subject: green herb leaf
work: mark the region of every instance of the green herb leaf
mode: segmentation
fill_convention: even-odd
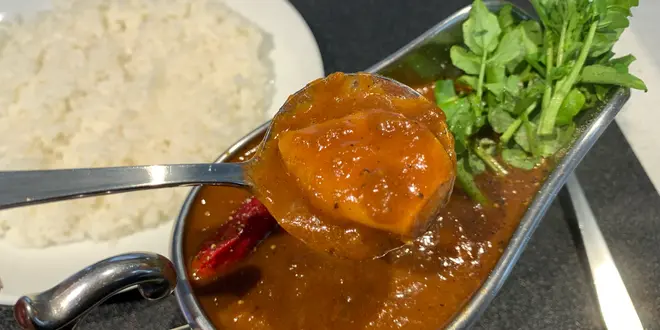
[[[531,20],[525,20],[520,25],[524,33],[526,38],[533,44],[537,46],[542,45],[543,41],[543,31],[541,25],[537,21]]]
[[[527,63],[522,71],[519,75],[521,82],[525,83],[533,80],[536,79],[541,78],[536,73],[532,71],[532,66],[528,64]]]
[[[605,17],[600,20],[598,26],[600,30],[606,28],[615,30],[616,29],[626,29],[629,25],[628,17],[630,12],[629,10],[627,11],[623,8],[619,8],[612,6],[614,7],[610,7]]]
[[[521,79],[519,76],[515,75],[510,75],[507,79],[505,86],[505,89],[507,93],[515,97],[519,95],[520,93],[521,88],[522,84]]]
[[[508,164],[514,167],[526,170],[532,170],[537,164],[539,160],[534,157],[529,155],[521,149],[504,149],[502,152],[502,159]]]
[[[454,135],[469,137],[472,133],[472,129],[467,128],[474,126],[475,117],[471,111],[469,103],[465,98],[460,98],[455,101],[443,104],[439,106],[445,113],[449,127]]]
[[[473,174],[476,175],[483,173],[486,169],[486,165],[485,164],[474,152],[470,151],[468,151],[467,163],[469,171]]]
[[[506,64],[505,66],[508,73],[513,73],[520,72],[520,68],[522,67],[523,63],[523,58],[521,57],[516,59],[515,59]]]
[[[524,48],[523,37],[523,30],[519,28],[516,28],[504,34],[496,50],[490,59],[488,60],[490,64],[501,65],[505,65],[523,55]]]
[[[572,142],[574,138],[574,134],[576,130],[576,125],[573,121],[569,124],[564,126],[559,127],[558,130],[559,139],[558,142],[561,147],[563,147],[567,146]]]
[[[488,113],[488,121],[492,129],[496,132],[501,134],[505,132],[509,127],[509,126],[513,124],[515,120],[508,112],[500,108],[492,108]]]
[[[590,52],[590,56],[597,57],[610,51],[624,30],[629,24],[628,17],[632,15],[630,9],[638,5],[638,0],[600,0],[591,2],[593,10],[594,18],[598,23],[598,33],[595,35],[593,45]]]
[[[502,82],[498,83],[488,83],[484,85],[486,88],[496,96],[499,98],[502,94],[505,88],[505,87],[504,83],[500,83]]]
[[[464,75],[457,79],[458,82],[466,85],[475,90],[477,85],[478,79],[478,78],[474,76]]]
[[[574,88],[569,93],[562,104],[558,112],[556,122],[559,125],[565,125],[571,123],[574,117],[582,110],[584,106],[586,101],[586,97],[579,90]]]
[[[455,139],[455,150],[458,155],[467,149],[468,140],[475,130],[475,115],[472,110],[470,102],[465,98],[460,98],[456,96],[454,84],[452,80],[440,80],[436,82],[434,92],[437,106],[445,113],[447,123]]]
[[[471,110],[469,102],[464,98],[459,98],[452,102],[444,103],[438,106],[445,114],[450,131],[454,134],[456,140],[464,140],[473,134],[475,121],[474,115]]]
[[[647,87],[642,80],[629,73],[620,72],[615,68],[607,66],[595,64],[596,65],[585,66],[580,77],[580,82],[584,83],[603,84],[617,85],[642,90],[647,91]]]
[[[477,55],[481,55],[485,53],[490,53],[496,49],[501,30],[497,16],[490,12],[485,5],[482,0],[474,0],[469,19],[463,25],[463,31],[464,41],[471,51]]]
[[[525,151],[529,153],[533,152],[532,151],[531,147],[532,143],[530,143],[530,139],[534,139],[535,137],[528,134],[528,130],[523,127],[517,130],[514,136],[514,140],[516,143],[518,145]],[[529,124],[533,127],[536,127],[534,123],[530,122]],[[533,131],[532,134],[536,134]]]
[[[447,120],[448,127],[454,136],[455,142],[455,152],[459,154],[465,151],[467,148],[469,137],[476,131],[477,119],[471,108],[469,101],[465,98],[460,98],[455,101],[447,103],[439,104],[439,106],[445,113]]]
[[[552,71],[551,78],[549,79],[554,80],[559,80],[563,78],[569,74],[571,70],[572,64],[573,63],[570,63],[563,65],[560,67],[554,68]]]
[[[486,124],[487,120],[487,116],[482,114],[482,115],[477,116],[475,119],[475,127],[477,130],[484,126]]]
[[[506,73],[505,69],[501,64],[491,63],[486,66],[486,82],[489,83],[504,83],[506,78]]]
[[[594,88],[597,99],[602,102],[606,100],[610,90],[610,88],[609,86],[601,85],[594,85]]]
[[[500,106],[500,110],[502,108],[518,116],[513,122],[500,136],[500,144],[505,147],[514,136],[523,122],[528,120],[526,119],[536,108],[537,101],[538,97],[534,99],[529,99],[533,102],[527,105],[527,108],[519,112],[514,112],[510,110],[516,108],[522,103],[520,102],[516,103],[515,107],[508,105]]]
[[[529,119],[528,117],[528,113],[524,113],[521,117],[522,125],[522,130],[525,130],[527,138],[527,142],[532,155],[539,157],[540,153],[538,142],[538,138],[535,129],[535,127]]]
[[[622,57],[609,60],[606,65],[614,68],[618,71],[616,72],[624,73],[628,73],[630,64],[636,60],[636,59],[633,55],[629,54],[627,55]]]
[[[515,21],[513,17],[512,12],[513,7],[511,4],[507,3],[500,9],[500,11],[498,14],[498,21],[500,26],[503,31],[508,31],[513,28],[514,24],[515,26]]]
[[[436,104],[439,106],[446,104],[446,103],[455,102],[458,98],[455,92],[454,82],[451,80],[440,80],[435,82],[434,95],[436,100]]]
[[[553,155],[559,151],[562,148],[568,145],[571,141],[576,127],[572,121],[569,125],[555,127],[555,129],[552,135],[545,136],[539,137],[538,142],[539,143],[540,155],[544,157],[548,157]]]
[[[582,85],[576,88],[585,96],[585,104],[583,107],[583,109],[593,108],[597,106],[600,101],[596,91],[596,87],[605,87],[608,91],[610,86],[606,85]]]
[[[536,79],[527,84],[527,87],[520,92],[519,100],[513,109],[512,113],[516,114],[520,114],[529,108],[532,104],[536,103],[545,90],[545,82],[540,79]]]
[[[614,44],[618,41],[620,34],[617,32],[601,32],[595,34],[591,48],[589,53],[590,57],[597,57],[604,54],[612,49]]]
[[[540,57],[541,53],[540,47],[544,43],[539,35],[543,35],[537,22],[533,21],[526,21],[516,29],[520,30],[521,37],[521,41],[522,53],[521,59],[524,59],[527,63],[532,64],[538,66],[538,61]],[[527,24],[532,23],[534,24]]]
[[[593,63],[591,64],[600,64],[607,65],[614,56],[615,55],[612,51],[608,51],[602,55]]]
[[[475,75],[479,74],[481,65],[481,58],[478,56],[471,53],[463,47],[455,45],[451,47],[450,52],[450,56],[453,65],[462,70],[466,73]]]

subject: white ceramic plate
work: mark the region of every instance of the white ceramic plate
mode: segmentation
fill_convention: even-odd
[[[88,265],[110,256],[132,251],[149,251],[168,256],[172,224],[171,222],[152,230],[138,233],[115,242],[102,243],[84,242],[42,249],[21,249],[15,248],[0,240],[0,278],[4,287],[0,292],[0,304],[13,305],[17,298],[24,294],[42,291],[51,287],[72,274]],[[228,5],[259,26],[273,37],[274,47],[270,57],[275,70],[275,93],[270,111],[273,115],[290,94],[296,91],[312,80],[324,75],[321,56],[314,38],[306,23],[292,5],[287,0],[225,0]],[[6,17],[19,12],[28,13],[49,7],[50,0],[0,0],[0,15]],[[218,150],[218,154],[224,150]]]

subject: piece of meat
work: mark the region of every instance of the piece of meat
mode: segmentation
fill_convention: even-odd
[[[278,148],[285,167],[294,178],[312,206],[336,221],[351,221],[407,237],[413,237],[426,227],[430,217],[448,196],[453,186],[454,168],[452,159],[435,135],[425,126],[400,114],[376,109],[356,112],[347,116],[307,127],[299,130],[285,132],[279,137]]]

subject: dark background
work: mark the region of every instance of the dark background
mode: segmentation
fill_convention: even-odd
[[[660,199],[618,127],[612,124],[580,166],[577,172],[642,321],[646,329],[660,329],[660,250],[657,244],[660,240]],[[558,200],[553,204],[500,293],[477,325],[478,329],[604,329],[579,243],[572,234],[570,215]],[[337,71],[349,72],[363,70],[382,59],[455,11],[471,2],[467,0],[291,0],[310,26],[318,42],[323,58],[326,73]],[[95,309],[80,325],[85,329],[168,329],[185,323],[172,296],[159,302],[143,302],[135,295],[127,294]],[[0,312],[0,329],[13,329],[11,308],[1,307]],[[528,8],[526,1],[512,1]]]

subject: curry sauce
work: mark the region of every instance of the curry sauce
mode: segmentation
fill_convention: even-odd
[[[410,245],[392,252],[381,258],[360,261],[337,258],[313,249],[281,229],[267,238],[249,257],[239,263],[233,270],[211,285],[196,289],[197,296],[206,314],[217,328],[244,329],[437,329],[446,325],[482,284],[497,262],[526,209],[547,173],[547,166],[541,166],[529,171],[508,167],[509,175],[500,178],[485,172],[476,178],[477,184],[493,203],[488,206],[476,205],[456,186],[449,201],[427,232]],[[227,220],[233,210],[250,195],[247,191],[229,187],[203,187],[197,196],[186,222],[184,253],[187,260],[191,259],[204,239]],[[261,137],[257,137],[233,161],[244,161],[253,157]]]

